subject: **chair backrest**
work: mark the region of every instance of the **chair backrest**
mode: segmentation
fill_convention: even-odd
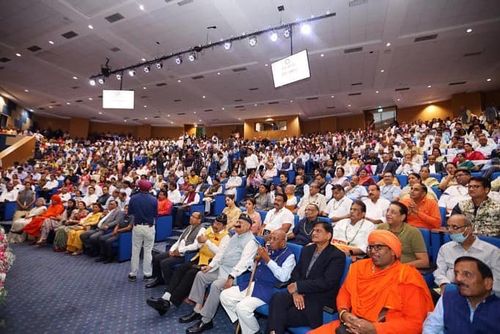
[[[446,218],[447,212],[447,211],[445,207],[439,207],[441,218],[441,226],[446,226],[447,216]]]
[[[427,250],[427,252],[429,256],[429,260],[431,263],[436,260],[434,259],[433,258],[433,252],[431,240],[431,234],[430,230],[422,228],[419,228],[420,231],[423,237]]]
[[[396,175],[396,176],[401,187],[402,188],[406,186],[408,182],[408,177],[405,175]]]
[[[351,258],[350,256],[346,256],[345,259],[345,264],[344,271],[341,278],[340,285],[342,285],[345,280],[347,275],[349,271],[350,266],[352,262]]]
[[[263,210],[257,210],[261,217],[261,221],[264,222],[265,219],[267,214],[267,211]]]
[[[500,248],[500,238],[496,237],[484,236],[479,236],[479,240],[480,239],[493,245]]]
[[[303,246],[296,244],[292,243],[288,242],[290,243],[287,243],[287,247],[292,251],[295,257],[297,264],[300,258],[301,253]]]

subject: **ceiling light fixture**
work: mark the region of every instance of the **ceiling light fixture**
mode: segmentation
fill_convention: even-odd
[[[389,43],[388,41],[386,44],[386,47],[390,47],[391,45],[390,41]]]
[[[181,56],[177,56],[175,59],[175,63],[178,65],[182,64],[182,58]]]
[[[287,39],[290,38],[291,34],[291,28],[286,28],[283,32],[283,37]]]
[[[386,71],[383,69],[381,69],[380,72],[383,73]]]
[[[249,36],[248,42],[251,47],[255,47],[257,44],[257,40],[256,36],[251,36],[250,38]]]
[[[90,79],[89,82],[89,83],[91,86],[95,86],[96,85],[96,81],[94,79]]]
[[[301,33],[305,35],[309,35],[311,32],[311,26],[309,24],[305,23],[301,25],[300,29]]]
[[[47,42],[52,45],[54,45],[54,42],[50,40]]]
[[[466,33],[471,33],[472,31],[471,27],[470,29],[469,27],[466,31]]]
[[[276,42],[278,39],[278,35],[277,33],[273,31],[270,35],[270,39],[272,42]]]
[[[119,82],[122,78],[122,75],[120,74],[116,74],[116,78]]]
[[[79,78],[75,76],[71,77],[75,80],[77,80]]]
[[[189,54],[188,59],[190,62],[194,62],[196,59],[196,55],[193,51],[193,53]]]
[[[224,49],[227,50],[231,49],[232,43],[230,41],[226,41],[224,44]]]
[[[91,97],[89,97],[88,100],[92,101],[94,99]]]
[[[429,85],[428,84],[427,88],[431,88],[433,86]]]
[[[379,94],[379,92],[380,91],[376,90],[376,94]]]
[[[21,54],[19,53],[14,54],[18,57],[21,57]]]
[[[27,89],[23,90],[27,93],[30,91]]]
[[[146,10],[145,9],[144,5],[140,4],[139,7],[140,10],[142,11]]]
[[[129,69],[128,74],[130,77],[134,77],[136,73],[135,70],[130,70]]]
[[[183,81],[180,79],[178,79],[177,82],[180,83]]]
[[[324,54],[322,53],[321,52],[320,57],[324,57]]]
[[[486,80],[487,82],[491,82],[493,80],[491,78],[487,78]]]
[[[98,78],[98,83],[101,85],[103,85],[105,81],[106,80],[102,77],[100,78]]]
[[[143,70],[145,73],[149,73],[150,71],[150,66],[148,65],[146,66],[144,66]]]
[[[164,67],[163,66],[162,62],[157,62],[155,65],[156,69],[160,70]]]
[[[95,28],[93,26],[89,24],[88,27],[91,31],[92,30]]]
[[[66,105],[70,105],[71,103],[70,102],[66,102]]]

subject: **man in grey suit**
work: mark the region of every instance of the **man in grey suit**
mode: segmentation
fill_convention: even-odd
[[[99,255],[99,237],[107,233],[112,231],[115,226],[122,220],[125,213],[118,208],[118,204],[114,199],[108,203],[108,209],[107,214],[102,217],[99,221],[96,229],[92,229],[83,233],[80,237],[83,244],[85,250],[87,254],[93,257]]]

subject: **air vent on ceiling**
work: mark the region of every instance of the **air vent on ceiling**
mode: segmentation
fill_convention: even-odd
[[[160,83],[157,83],[156,86],[158,87],[165,86],[168,84],[164,82]]]
[[[357,92],[353,93],[349,93],[348,96],[358,96],[362,94],[361,92]]]
[[[76,103],[80,103],[84,101],[80,99],[75,101]]]
[[[171,2],[175,0],[165,0],[166,3],[170,3]]]
[[[467,84],[466,83],[466,81],[461,81],[457,82],[453,82],[449,83],[450,86],[459,85]]]
[[[414,39],[414,42],[420,42],[424,41],[433,40],[437,38],[438,36],[438,34],[432,34],[430,35],[429,35],[418,37]]]
[[[143,95],[139,98],[144,99],[148,98],[148,96],[147,95]]]
[[[38,110],[45,110],[45,108],[43,107],[39,107]]]
[[[203,79],[205,77],[202,75],[196,75],[198,76],[193,76],[192,79],[195,80]]]
[[[116,52],[121,51],[121,49],[117,47],[114,47],[110,49],[112,52]]]
[[[249,88],[250,91],[255,91],[259,89],[260,88],[254,87],[256,88]]]
[[[362,5],[367,3],[369,1],[367,0],[350,0],[349,3],[349,7],[353,7]]]
[[[193,2],[193,0],[183,0],[181,2],[180,0],[177,4],[180,6],[183,6]]]
[[[464,56],[465,57],[478,56],[482,54],[482,51],[479,51],[475,52],[465,53]]]
[[[241,102],[244,100],[242,99],[235,99],[234,102]]]
[[[305,99],[309,101],[315,100],[318,100],[318,97],[309,97]]]
[[[357,83],[352,83],[351,86],[358,86],[362,85],[362,82],[355,82]]]
[[[182,112],[181,113],[177,113],[177,115],[185,115],[187,113]]]
[[[124,16],[119,13],[116,13],[106,17],[105,18],[108,22],[113,23],[118,21],[125,18],[124,17]]]
[[[396,88],[395,91],[405,91],[411,89],[408,87],[405,87],[401,88]]]
[[[50,101],[50,103],[56,103],[56,101]]]
[[[245,71],[248,69],[245,67],[241,67],[239,68],[235,68],[231,70],[234,72],[238,72]]]
[[[67,39],[70,39],[75,37],[79,35],[77,33],[73,31],[68,31],[70,32],[67,32],[61,35]]]
[[[335,109],[335,106],[328,106],[327,109]]]
[[[159,119],[161,117],[159,116],[154,116],[153,118],[155,119]]]
[[[5,57],[1,57],[3,58],[0,58],[0,62],[5,63],[11,61],[11,59]]]
[[[209,112],[213,111],[213,109],[205,109],[204,112]]]
[[[273,102],[268,102],[269,105],[278,104],[279,104],[279,101],[271,101]]]
[[[102,95],[99,95],[98,98],[102,99]]]
[[[180,102],[183,100],[179,99],[174,99],[174,102]]]
[[[55,104],[56,107],[61,107],[63,105],[59,104]]]
[[[74,90],[78,89],[80,87],[78,86],[72,86],[71,88]]]
[[[139,121],[139,119],[137,118],[135,118],[131,120],[135,121]]]
[[[357,47],[353,48],[345,49],[344,52],[346,54],[360,52],[363,50],[363,47]]]
[[[37,51],[41,50],[41,46],[40,48],[38,45],[34,45],[27,48],[27,49],[33,52],[37,52]]]
[[[233,108],[243,108],[246,106],[242,105],[237,105]]]

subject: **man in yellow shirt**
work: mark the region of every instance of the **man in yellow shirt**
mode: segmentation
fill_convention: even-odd
[[[201,180],[199,176],[197,175],[194,169],[191,169],[190,173],[188,177],[188,182],[195,187],[199,184]]]
[[[164,315],[169,309],[172,303],[178,307],[189,293],[196,275],[202,266],[206,266],[219,250],[220,245],[229,242],[228,232],[226,228],[227,218],[226,214],[222,214],[217,217],[212,226],[207,229],[204,234],[198,237],[198,243],[202,245],[199,251],[193,258],[176,269],[171,279],[163,296],[159,298],[151,297],[146,301],[148,305],[157,310],[160,315]]]

